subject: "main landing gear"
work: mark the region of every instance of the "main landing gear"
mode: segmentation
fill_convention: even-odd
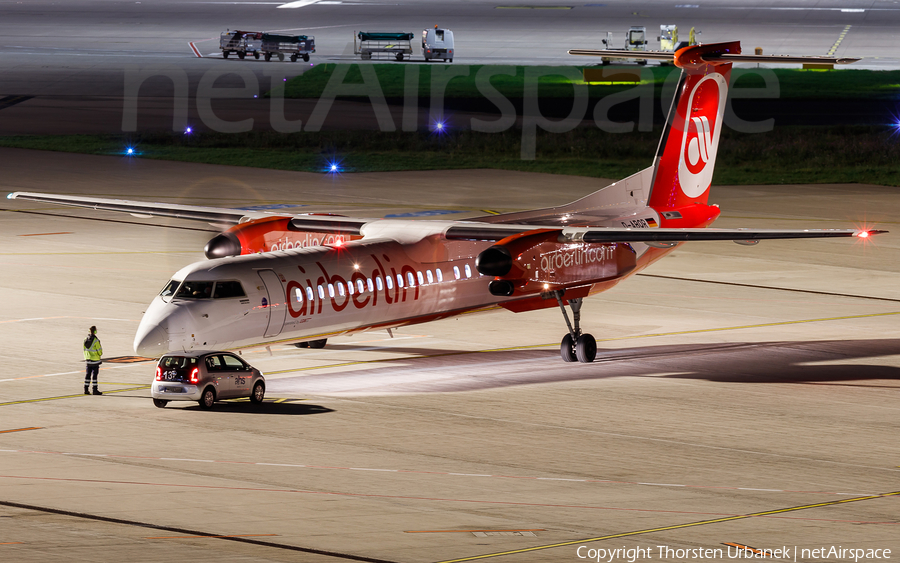
[[[556,298],[569,331],[562,339],[560,350],[563,361],[572,362],[592,363],[596,357],[597,347],[595,338],[589,334],[583,334],[580,327],[580,314],[583,298],[573,298],[568,300],[572,313],[574,324],[570,322],[563,300],[564,290],[550,292]]]

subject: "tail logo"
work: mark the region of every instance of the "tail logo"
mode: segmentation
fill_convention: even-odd
[[[688,102],[683,129],[683,138],[679,161],[679,178],[682,191],[689,197],[696,198],[703,194],[711,184],[725,104],[727,92],[727,82],[721,74],[711,73],[700,80],[693,89]]]

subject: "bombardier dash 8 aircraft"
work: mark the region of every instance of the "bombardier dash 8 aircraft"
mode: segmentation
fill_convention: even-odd
[[[208,242],[205,249],[208,260],[191,264],[176,272],[147,309],[134,340],[135,353],[154,358],[171,351],[245,348],[284,343],[321,347],[330,336],[420,323],[498,306],[517,313],[559,306],[568,329],[560,345],[564,361],[593,362],[597,351],[595,338],[581,330],[580,313],[583,298],[607,290],[643,269],[687,241],[729,240],[750,245],[765,239],[836,237],[868,237],[885,231],[850,229],[796,230],[710,229],[721,210],[708,201],[733,61],[844,63],[852,59],[741,55],[739,42],[687,46],[673,54],[640,52],[640,58],[669,59],[683,71],[652,166],[574,202],[562,206],[458,221],[366,219],[327,215],[280,215],[229,209],[17,192],[7,197],[107,210],[234,224]],[[631,52],[574,50],[569,54],[626,57]]]

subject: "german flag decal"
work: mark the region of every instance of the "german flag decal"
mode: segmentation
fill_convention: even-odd
[[[654,218],[650,217],[649,216],[646,220],[646,221],[650,228],[657,228],[658,224]]]

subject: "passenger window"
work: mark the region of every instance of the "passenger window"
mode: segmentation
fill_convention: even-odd
[[[417,273],[417,277],[419,284],[420,285],[424,285],[424,277],[421,271],[418,271]]]
[[[223,369],[230,371],[243,371],[247,370],[247,367],[241,360],[234,356],[228,355],[221,355],[224,364]]]
[[[472,276],[471,268],[470,268],[469,264],[465,264],[464,269],[465,269],[465,273],[467,278],[471,278]]]
[[[392,277],[390,276],[386,276],[385,280],[388,289],[393,289],[393,284]]]
[[[354,293],[354,286],[352,281],[348,281],[347,284],[347,290],[350,295],[353,295]]]
[[[324,299],[325,298],[324,289],[322,285],[317,285],[318,293],[320,299]]]
[[[408,286],[412,288],[415,284],[415,280],[412,272],[408,272],[407,274],[407,278]]]
[[[365,288],[364,283],[362,279],[357,279],[357,287],[358,291],[360,294],[364,292]]]
[[[426,277],[429,284],[434,283],[434,278],[431,270],[426,270]]]
[[[239,281],[220,281],[216,283],[213,298],[226,298],[245,297],[246,295]]]
[[[382,279],[380,276],[375,278],[376,286],[379,291],[383,291],[383,284]]]
[[[198,282],[192,281],[187,281],[183,283],[175,296],[176,298],[195,299],[207,299],[211,297],[214,282],[208,282],[202,281]]]
[[[222,363],[219,356],[208,356],[206,359],[207,370],[212,371],[220,371],[222,368]]]
[[[307,297],[309,301],[313,301],[314,299],[314,294],[312,289],[309,285],[306,288]]]
[[[335,297],[335,292],[333,284],[328,283],[328,292],[330,297]]]
[[[453,269],[454,275],[456,280],[459,280],[461,277],[459,268],[456,266],[454,266]]]
[[[374,287],[373,282],[371,278],[367,278],[367,287],[369,292],[374,292]]]
[[[397,274],[397,284],[398,288],[402,288],[403,286],[403,279],[401,274]]]
[[[294,289],[294,300],[296,304],[302,304],[303,300],[303,294],[302,289],[298,287]]]
[[[341,297],[345,297],[345,289],[343,283],[339,283],[338,285],[337,283],[338,292]],[[333,297],[333,293],[332,291],[332,295]]]
[[[442,282],[443,281],[443,277],[442,272],[440,268],[436,268],[435,271],[438,282]]]

